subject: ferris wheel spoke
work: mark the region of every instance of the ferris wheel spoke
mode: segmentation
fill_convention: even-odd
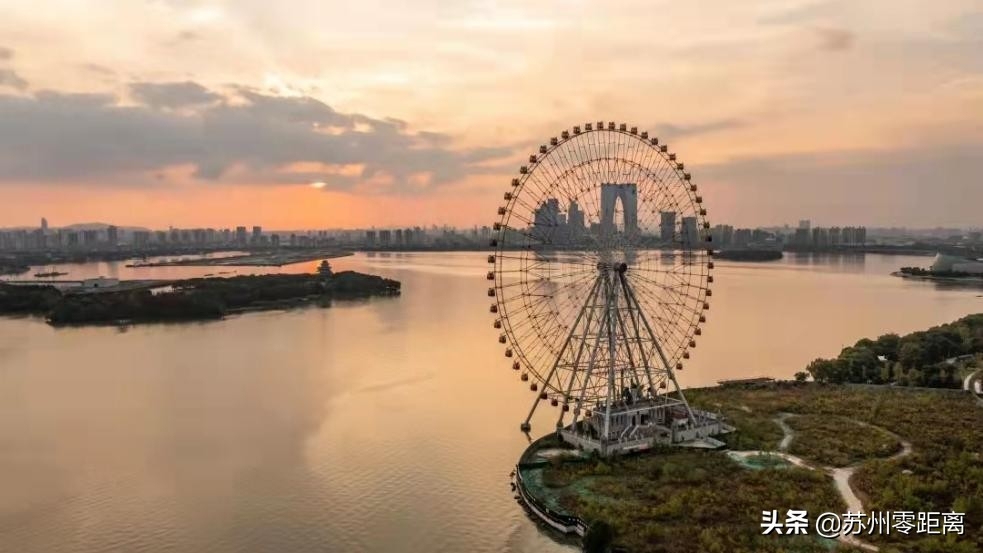
[[[542,397],[575,404],[575,422],[582,406],[609,411],[622,392],[647,384],[649,398],[669,398],[666,381],[676,386],[675,397],[683,397],[669,366],[685,354],[701,316],[709,278],[709,262],[701,245],[708,227],[700,201],[679,164],[665,146],[632,128],[602,122],[568,130],[539,148],[505,197],[506,205],[500,209],[494,266],[495,328],[503,328],[509,356],[517,356],[517,367],[543,387],[532,410]],[[664,221],[672,221],[672,229],[665,230]]]

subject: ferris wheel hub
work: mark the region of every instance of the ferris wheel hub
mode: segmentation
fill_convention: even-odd
[[[628,125],[602,122],[566,130],[531,155],[503,199],[490,243],[497,253],[487,258],[495,268],[485,276],[496,285],[488,290],[500,342],[507,344],[506,357],[517,357],[512,368],[522,369],[521,380],[530,380],[537,399],[521,427],[525,432],[541,399],[562,407],[557,426],[565,441],[606,454],[647,447],[657,443],[675,444],[715,434],[721,428],[718,420],[690,408],[674,375],[693,346],[708,304],[712,252],[704,247],[711,241],[705,208],[681,162],[657,139]],[[572,411],[573,423],[565,426],[564,414]]]
[[[620,274],[624,274],[628,269],[628,264],[624,262],[617,263],[611,262],[597,262],[597,269],[601,272],[609,271],[616,272]]]

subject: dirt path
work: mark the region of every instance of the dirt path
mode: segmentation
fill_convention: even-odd
[[[796,456],[786,453],[795,435],[794,431],[785,420],[796,415],[789,413],[779,413],[773,420],[783,430],[783,438],[778,446],[778,452],[750,451],[735,451],[729,452],[738,457],[743,458],[759,455],[776,455],[797,466],[807,468],[822,470],[832,476],[836,488],[843,499],[849,512],[864,512],[863,503],[851,486],[850,481],[854,473],[861,467],[863,463],[859,463],[846,467],[839,468],[814,465]],[[903,449],[886,460],[896,460],[912,454],[912,445],[896,434],[881,427],[853,419],[848,419],[857,424],[882,431],[893,437],[901,443]],[[862,540],[852,535],[840,535],[838,541],[847,545],[869,551],[878,551],[878,547]]]
[[[786,423],[786,419],[795,415],[788,413],[781,413],[773,420],[779,425],[782,430],[784,435],[778,447],[779,451],[787,451],[794,437],[794,430]]]

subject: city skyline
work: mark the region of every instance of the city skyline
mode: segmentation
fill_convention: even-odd
[[[511,1],[445,4],[429,0],[416,5],[292,3],[289,10],[256,2],[154,0],[149,2],[54,2],[42,14],[28,5],[6,2],[0,10],[0,117],[8,123],[0,133],[0,226],[32,225],[42,215],[58,221],[77,217],[150,227],[233,226],[246,219],[271,228],[418,224],[421,218],[462,226],[488,223],[495,213],[489,211],[527,154],[565,128],[599,118],[630,123],[661,137],[686,162],[708,199],[711,219],[747,226],[813,217],[844,225],[861,220],[872,226],[969,226],[980,222],[974,206],[982,204],[983,67],[979,64],[983,13],[972,1],[852,3],[810,0],[694,6],[646,3],[535,5]],[[653,30],[647,21],[674,21],[673,27]]]
[[[85,230],[92,228],[105,231],[109,226],[130,232],[143,230],[152,232],[178,230],[234,230],[238,228],[261,228],[265,232],[315,232],[322,231],[333,232],[415,228],[431,231],[440,230],[469,231],[473,229],[492,228],[494,223],[455,225],[445,222],[420,222],[405,224],[376,224],[364,226],[325,226],[269,227],[265,225],[239,222],[232,225],[207,224],[182,226],[170,225],[159,227],[111,223],[102,221],[67,222],[63,224],[49,224],[47,217],[41,217],[40,224],[26,225],[0,226],[0,231],[37,230],[52,232],[62,229]],[[867,225],[862,221],[852,221],[845,225],[831,223],[824,220],[801,219],[777,223],[741,225],[726,221],[713,223],[712,228],[728,227],[739,229],[762,229],[771,230],[784,229],[789,235],[802,228],[837,228],[860,224],[873,230],[922,232],[943,231],[983,231],[983,224],[966,225],[906,226],[885,226]],[[569,222],[586,229],[585,215],[575,200],[571,201],[568,209],[557,211],[551,216],[562,222],[567,222],[569,217],[573,217]],[[673,211],[661,211],[660,220],[651,230],[656,235],[663,234],[662,229],[666,227],[678,227],[677,213]],[[551,210],[557,208],[546,205]],[[620,210],[615,216],[621,216]]]

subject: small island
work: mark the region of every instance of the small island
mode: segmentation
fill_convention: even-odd
[[[221,257],[212,257],[200,256],[170,260],[137,262],[126,265],[127,267],[136,268],[171,266],[218,266],[222,267],[233,266],[276,267],[321,259],[334,258],[353,255],[352,251],[340,250],[273,250]]]
[[[903,267],[891,275],[919,280],[956,281],[961,282],[965,281],[983,283],[983,261],[944,254],[937,254],[928,268],[916,267]]]
[[[101,290],[87,288],[62,290],[44,283],[36,285],[0,285],[0,314],[24,314],[42,316],[52,325],[117,324],[170,321],[214,320],[230,314],[259,310],[282,309],[311,304],[326,306],[334,299],[345,299],[400,295],[400,282],[391,279],[349,271],[333,273],[323,265],[316,274],[283,274],[240,276],[228,278],[200,278],[172,281],[154,281],[153,287],[129,287],[124,283],[116,283]]]

